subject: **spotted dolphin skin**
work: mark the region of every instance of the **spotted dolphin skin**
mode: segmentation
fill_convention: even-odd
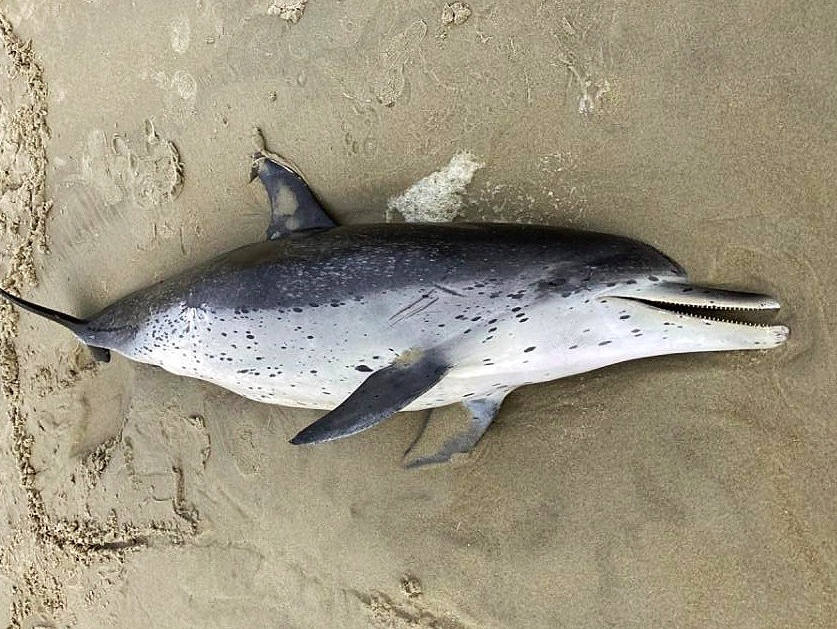
[[[623,237],[534,225],[500,224],[374,224],[337,226],[322,209],[298,172],[280,157],[263,150],[255,155],[254,170],[271,198],[271,220],[267,241],[245,246],[150,287],[128,295],[89,319],[80,319],[27,302],[4,291],[7,300],[68,327],[103,360],[109,350],[178,374],[200,378],[260,402],[330,411],[291,440],[295,445],[325,442],[364,431],[397,412],[463,403],[470,421],[445,439],[435,451],[412,462],[417,465],[441,462],[472,448],[496,415],[504,397],[517,387],[567,376],[642,357],[691,352],[770,349],[786,341],[787,327],[726,321],[738,311],[776,310],[780,304],[766,296],[693,286],[682,267],[649,245]]]

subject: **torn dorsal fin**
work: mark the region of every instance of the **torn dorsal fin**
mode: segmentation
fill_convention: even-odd
[[[254,154],[250,180],[258,177],[266,189],[270,201],[271,217],[267,233],[268,240],[305,230],[330,228],[336,225],[321,206],[296,168],[287,160],[262,148]]]
[[[410,352],[406,359],[400,359],[391,365],[372,374],[339,406],[297,434],[290,442],[295,445],[321,443],[350,436],[373,427],[405,407],[437,384],[447,372],[450,367],[433,352]]]

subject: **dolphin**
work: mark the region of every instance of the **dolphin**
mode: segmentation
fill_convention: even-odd
[[[736,350],[765,350],[782,344],[790,334],[787,327],[732,320],[739,312],[779,310],[780,304],[770,297],[693,285],[680,265],[651,246],[625,237],[539,225],[487,223],[337,225],[324,210],[294,165],[264,148],[255,154],[251,178],[259,177],[269,196],[271,217],[265,241],[241,247],[121,299],[85,320],[26,301],[4,290],[2,296],[22,308],[67,327],[103,361],[113,352],[175,373],[208,381],[258,402],[329,411],[290,440],[294,444],[314,444],[351,436],[374,426],[401,410],[430,409],[461,402],[469,420],[431,453],[412,462],[416,466],[443,462],[474,447],[497,414],[505,395],[519,387],[585,372],[624,361],[665,354]]]

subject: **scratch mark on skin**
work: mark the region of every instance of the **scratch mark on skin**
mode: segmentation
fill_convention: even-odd
[[[457,291],[439,284],[433,284],[434,287],[446,293],[460,297],[466,297],[463,293]]]
[[[416,300],[398,311],[389,318],[391,327],[400,323],[418,314],[434,304],[439,300],[439,297],[431,297],[436,290],[432,290],[424,294]],[[427,299],[431,300],[421,306],[422,301]]]

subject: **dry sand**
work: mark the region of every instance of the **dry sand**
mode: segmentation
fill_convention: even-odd
[[[0,621],[14,627],[554,628],[559,627],[837,627],[837,391],[835,216],[837,14],[830,0],[799,3],[586,1],[498,3],[226,0],[171,2],[3,0],[0,4],[0,271],[3,283],[40,302],[82,316],[143,285],[228,249],[259,239],[266,224],[264,192],[247,181],[252,126],[263,129],[270,147],[296,162],[333,215],[345,223],[384,220],[388,202],[465,151],[483,166],[458,193],[460,214],[469,219],[534,221],[618,232],[652,242],[686,265],[696,280],[771,292],[786,304],[780,318],[794,329],[789,345],[772,352],[668,357],[631,363],[514,393],[474,455],[460,464],[416,473],[402,470],[398,461],[422,420],[410,413],[354,439],[298,450],[285,441],[317,414],[263,406],[211,386],[117,359],[98,366],[68,333],[0,304],[0,355],[3,389],[0,441]]]

